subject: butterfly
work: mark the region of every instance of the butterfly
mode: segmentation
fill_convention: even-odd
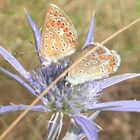
[[[68,56],[70,56],[69,57],[73,63],[84,55],[89,51],[93,49],[92,53],[81,59],[81,61],[74,67],[69,71],[65,79],[73,85],[81,84],[85,82],[90,81],[102,79],[117,71],[118,68],[120,64],[120,56],[115,51],[111,51],[104,46],[93,43],[86,46],[77,53],[75,53],[75,50],[77,35],[76,31],[70,19],[69,18],[60,8],[53,4],[51,4],[47,12],[43,28],[41,46],[40,54],[43,59],[47,62],[51,63],[54,62],[58,62],[59,59],[63,59]]]
[[[74,62],[80,58],[82,58],[78,64],[70,70],[67,77],[66,76],[67,81],[68,81],[73,85],[81,84],[85,82],[90,81],[102,79],[109,76],[111,74],[117,71],[117,70],[120,65],[120,57],[118,53],[113,50],[111,51],[107,48],[104,46],[100,45],[97,43],[93,43],[84,47],[84,48],[71,58],[73,62]],[[85,57],[83,57],[89,50],[90,52],[92,48],[93,50],[90,54]]]
[[[51,4],[46,14],[45,20],[42,33],[41,47],[40,52],[41,57],[47,62],[57,62],[58,60],[70,55],[74,53],[75,51],[76,41],[77,37],[77,33],[70,19],[69,18],[60,8],[53,4]]]

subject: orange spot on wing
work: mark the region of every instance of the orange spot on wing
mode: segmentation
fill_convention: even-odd
[[[99,58],[99,59],[103,60],[101,59],[105,59],[105,56],[104,55],[100,55]]]
[[[56,22],[54,21],[52,21],[51,24],[52,26],[56,26]]]
[[[68,32],[68,28],[64,28],[64,30],[63,28],[64,32]]]
[[[112,68],[108,68],[108,72],[109,74],[113,72]]]
[[[97,49],[97,53],[100,54],[104,53],[104,50],[100,48],[101,49]]]
[[[106,56],[107,59],[111,61],[114,61],[114,57],[110,56]]]
[[[63,27],[64,29],[65,25],[62,21],[61,26],[62,29]]]
[[[73,40],[69,39],[69,43],[71,47],[74,47],[76,44],[77,43]]]
[[[67,37],[71,37],[72,33],[70,32],[69,31],[66,35]]]
[[[74,42],[72,42],[71,45],[71,47],[75,47],[76,43]]]
[[[60,26],[61,26],[61,22],[57,22],[57,25]]]
[[[113,68],[115,64],[114,60],[113,62],[112,60],[109,64],[109,66]]]

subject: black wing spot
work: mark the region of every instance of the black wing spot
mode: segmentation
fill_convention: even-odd
[[[84,71],[80,70],[79,69],[78,74],[82,74],[83,72]]]

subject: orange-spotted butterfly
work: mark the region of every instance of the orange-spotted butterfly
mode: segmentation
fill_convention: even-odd
[[[80,84],[85,82],[90,81],[101,79],[109,76],[109,74],[111,74],[117,71],[117,70],[120,65],[120,57],[118,53],[112,50],[113,51],[111,51],[105,47],[101,45],[94,43],[88,45],[78,53],[77,54],[73,56],[72,60],[73,62],[80,58],[82,58],[80,62],[73,68],[70,70],[66,79],[72,84],[75,85]],[[93,49],[92,53],[83,58],[81,57],[84,55],[89,51],[91,51],[89,50]],[[94,50],[93,48],[94,46]]]
[[[65,56],[69,56],[73,63],[74,62],[78,59],[82,57],[89,51],[93,49],[92,53],[81,59],[81,61],[74,67],[69,71],[67,76],[66,79],[73,85],[81,84],[82,83],[95,80],[102,79],[117,71],[118,68],[120,64],[120,56],[115,51],[111,51],[104,46],[100,45],[97,43],[93,43],[86,46],[82,49],[76,54],[72,55],[75,51],[75,47],[76,43],[77,35],[76,31],[72,23],[65,13],[58,7],[52,4],[51,4],[46,15],[42,36],[41,49],[40,53],[42,57],[45,61],[50,63],[52,62],[56,62],[60,59],[67,57]]]
[[[70,19],[69,18],[60,8],[53,4],[51,4],[46,14],[45,20],[43,28],[42,37],[40,54],[43,59],[47,62],[56,62],[60,59],[70,55],[74,53],[75,51],[75,47],[76,43],[77,35],[76,31]]]

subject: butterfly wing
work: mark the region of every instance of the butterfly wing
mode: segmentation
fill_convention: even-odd
[[[75,47],[76,43],[77,35],[76,31],[71,21],[65,13],[58,7],[52,4],[51,4],[46,15],[42,34],[41,49],[40,53],[43,58],[47,61],[51,61],[56,62],[57,60],[69,55],[70,55],[75,52]]]
[[[111,51],[106,48],[107,47],[101,46],[97,46],[97,47],[92,44],[87,46],[86,45],[85,49],[81,50],[77,55],[72,58],[73,62],[82,57],[89,51],[94,48],[94,50],[88,55],[84,58],[82,58],[80,62],[73,68],[69,71],[67,78],[67,79],[71,84],[75,84],[74,85],[83,83],[87,81],[91,81],[101,79],[109,76],[109,74],[116,72],[120,64],[120,58],[118,54],[114,51]]]

